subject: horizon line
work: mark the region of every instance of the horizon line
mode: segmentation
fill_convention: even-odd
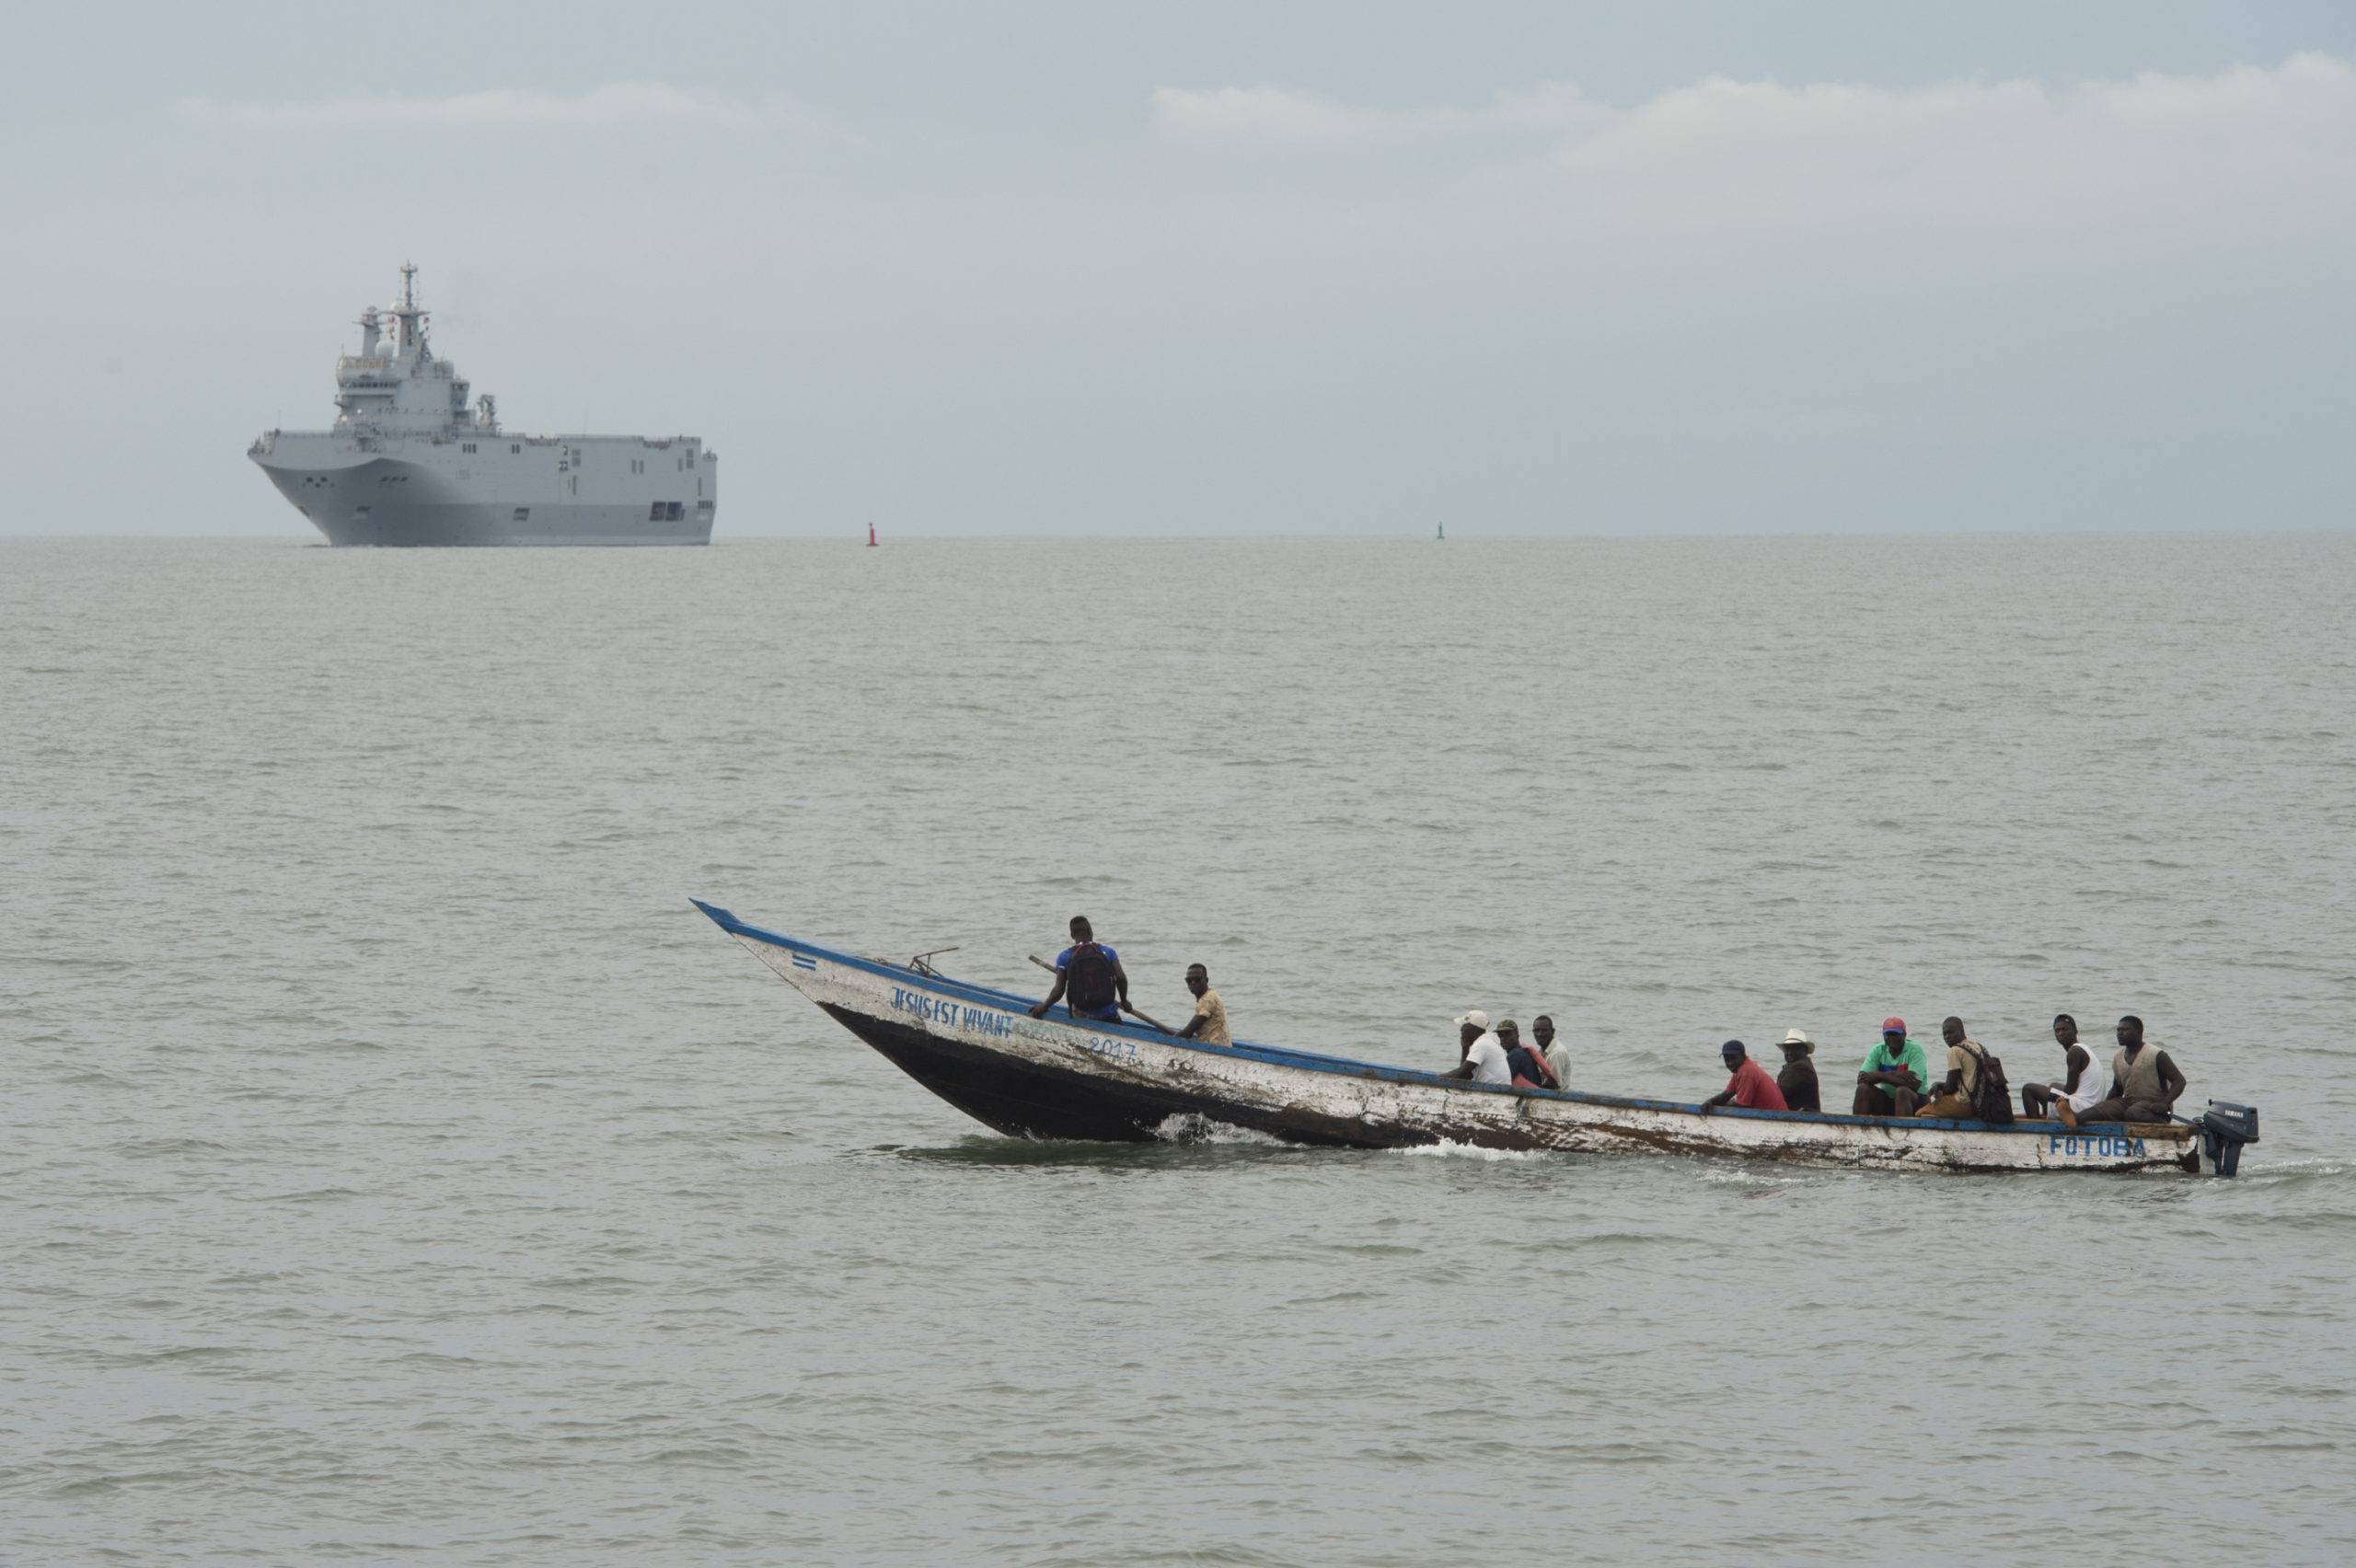
[[[1317,531],[1313,532],[1105,534],[1078,532],[900,534],[888,536],[895,543],[1068,542],[1083,538],[1103,543],[1300,542],[1582,542],[1668,539],[1874,539],[2124,537],[2128,536],[2247,538],[2356,534],[2356,523],[2262,527],[2202,527],[2163,525],[2037,528],[1952,528],[1912,530],[1759,528],[1545,533],[1519,531],[1476,532],[1440,539],[1424,533]],[[869,548],[863,534],[778,533],[717,536],[699,547],[674,545],[632,547],[544,545],[338,547],[320,538],[277,533],[0,533],[0,542],[187,542],[278,544],[324,549],[379,549],[561,550],[637,548],[659,551],[757,543],[832,543]]]

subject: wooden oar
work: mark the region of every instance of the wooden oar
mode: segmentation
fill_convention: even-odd
[[[1175,1033],[1172,1030],[1125,1002],[1115,1004],[1121,1009],[1162,1033]],[[1059,973],[1053,964],[1036,955],[1028,955],[1031,962],[1052,973]]]

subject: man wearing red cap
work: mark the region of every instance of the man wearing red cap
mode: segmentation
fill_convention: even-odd
[[[1926,1057],[1921,1046],[1909,1038],[1903,1019],[1894,1016],[1885,1019],[1881,1042],[1865,1057],[1858,1073],[1853,1114],[1911,1117],[1921,1103],[1928,1079]]]

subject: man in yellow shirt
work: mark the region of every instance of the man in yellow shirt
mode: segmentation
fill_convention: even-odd
[[[1178,1032],[1181,1038],[1196,1040],[1204,1043],[1226,1046],[1231,1044],[1225,1009],[1218,994],[1210,989],[1206,967],[1198,963],[1189,965],[1185,976],[1186,986],[1196,999],[1194,1016]]]
[[[1914,1113],[1917,1117],[1971,1119],[1980,1076],[1986,1060],[1984,1049],[1968,1037],[1966,1026],[1959,1017],[1950,1016],[1943,1020],[1942,1034],[1947,1049],[1946,1076],[1929,1101]]]

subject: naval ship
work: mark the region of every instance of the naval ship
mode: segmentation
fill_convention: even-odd
[[[270,431],[248,450],[280,491],[335,545],[415,546],[708,544],[717,504],[717,457],[695,436],[516,435],[502,431],[491,394],[469,403],[470,384],[428,348],[428,314],[415,301],[415,265],[403,264],[400,301],[384,313],[372,306],[361,313],[361,352],[339,357],[334,427],[325,432]]]

